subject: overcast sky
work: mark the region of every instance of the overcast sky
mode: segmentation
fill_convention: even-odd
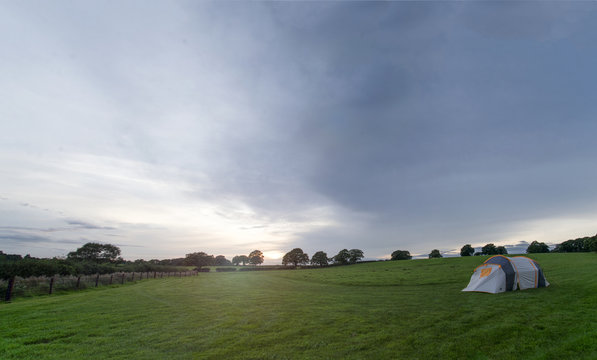
[[[0,1],[0,251],[44,257],[63,256],[89,241],[119,245],[124,259],[181,257],[195,250],[230,257],[261,249],[271,262],[296,246],[310,254],[323,249],[331,256],[344,248],[362,248],[367,258],[383,258],[398,249],[426,255],[435,247],[446,254],[468,243],[479,248],[487,243],[522,247],[534,240],[553,243],[597,233],[597,66],[597,2],[324,2],[60,1]]]

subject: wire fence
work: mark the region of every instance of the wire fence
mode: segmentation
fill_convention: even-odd
[[[141,280],[158,279],[173,277],[184,277],[197,275],[198,271],[184,271],[180,272],[123,272],[108,274],[101,274],[73,276],[72,275],[64,276],[57,275],[50,277],[45,276],[24,278],[16,276],[7,280],[0,280],[0,295],[5,302],[9,302],[16,297],[28,297],[42,295],[50,295],[55,293],[107,286],[123,285],[127,283],[136,282]]]

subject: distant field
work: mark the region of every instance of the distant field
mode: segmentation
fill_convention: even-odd
[[[78,358],[99,359],[332,359],[597,359],[597,253],[571,253],[566,254],[543,254],[533,256],[543,267],[551,287],[495,295],[460,292],[467,284],[473,269],[487,257],[478,257],[382,262],[313,270],[213,273],[203,273],[195,277],[152,280],[124,287],[92,289],[64,295],[19,299],[9,304],[0,304],[0,359],[74,359]]]

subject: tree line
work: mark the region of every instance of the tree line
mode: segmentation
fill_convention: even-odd
[[[186,254],[183,265],[194,266],[200,270],[201,268],[209,266],[222,266],[239,265],[242,263],[243,266],[247,264],[256,265],[262,264],[264,260],[263,252],[259,250],[255,250],[246,255],[238,255],[233,257],[232,261],[228,260],[224,255],[217,255],[215,257],[204,252],[197,252]]]
[[[0,278],[7,279],[17,276],[24,277],[38,276],[73,275],[107,274],[117,272],[146,272],[150,271],[165,272],[172,272],[179,271],[184,264],[181,259],[152,260],[146,261],[142,259],[131,261],[124,260],[120,257],[121,251],[118,247],[110,244],[88,243],[68,254],[66,258],[36,258],[29,255],[7,254],[0,250]]]
[[[568,240],[556,245],[553,250],[550,251],[549,245],[543,242],[536,241],[532,241],[526,249],[526,253],[545,253],[554,252],[558,253],[571,252],[586,252],[597,251],[597,235],[590,237],[585,237]],[[468,243],[461,248],[460,256],[483,255],[493,255],[508,254],[507,250],[502,246],[496,246],[493,244],[488,244],[483,247],[482,248],[481,252],[475,252],[474,248]]]
[[[363,251],[359,249],[344,249],[334,256],[330,257],[323,251],[318,251],[311,257],[300,248],[295,248],[284,255],[282,259],[282,264],[286,266],[289,265],[297,266],[310,264],[316,266],[326,266],[332,263],[337,265],[352,264],[357,262],[363,259],[364,255]],[[233,257],[231,261],[227,259],[222,255],[215,256],[202,252],[186,254],[184,265],[196,266],[199,269],[208,266],[247,265],[259,265],[263,263],[264,259],[263,251],[255,250],[247,255],[237,255]]]
[[[236,255],[230,261],[223,255],[212,256],[204,252],[197,252],[188,254],[183,258],[126,261],[120,257],[121,251],[117,246],[90,242],[70,253],[64,258],[37,258],[27,255],[7,254],[0,250],[0,278],[6,279],[15,276],[27,277],[31,276],[78,275],[104,274],[116,272],[145,272],[149,271],[168,272],[178,271],[180,266],[194,266],[200,269],[205,266],[249,265],[261,265],[264,260],[263,251],[255,250],[246,255]],[[295,248],[283,255],[282,264],[296,266],[309,264],[313,266],[341,265],[357,263],[365,257],[361,249],[343,249],[330,258],[325,251],[317,251],[311,258],[300,248]],[[597,251],[597,235],[590,237],[585,237],[568,240],[556,245],[552,252],[584,252]],[[507,255],[509,251],[503,246],[499,246],[489,243],[482,247],[480,252],[476,252],[470,243],[465,245],[460,250],[460,256],[487,255]],[[543,242],[533,241],[526,249],[526,253],[546,253],[550,252],[549,246]],[[412,259],[410,252],[406,250],[397,250],[391,253],[391,260],[407,260]],[[432,258],[441,258],[443,254],[437,249],[433,249],[427,257]]]
[[[534,241],[530,243],[526,250],[526,253],[545,253],[554,252],[558,253],[569,252],[586,252],[597,251],[597,235],[590,237],[585,237],[568,240],[556,245],[554,249],[550,251],[549,247],[545,242]],[[475,248],[473,248],[471,244],[467,244],[462,247],[460,251],[460,256],[501,255],[507,255],[509,251],[503,246],[496,246],[492,242],[482,247],[480,252],[475,252]],[[407,260],[412,258],[409,252],[404,250],[397,250],[391,254],[391,260]],[[433,249],[428,256],[430,258],[439,258],[443,257],[441,253],[438,249]]]
[[[294,266],[310,264],[314,266],[326,266],[330,264],[330,262],[336,265],[344,265],[357,263],[364,258],[364,254],[362,250],[358,249],[342,249],[335,255],[331,257],[328,257],[327,253],[323,251],[318,251],[309,259],[308,254],[303,252],[303,250],[299,248],[295,248],[284,255],[282,259],[282,265],[292,265]]]

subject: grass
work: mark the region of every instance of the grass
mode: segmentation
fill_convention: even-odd
[[[0,359],[78,359],[155,359],[400,359],[596,359],[597,352],[597,253],[576,253],[572,254],[542,254],[533,256],[543,267],[551,287],[499,294],[463,293],[474,267],[484,260],[478,257],[384,262],[311,270],[219,273],[204,273],[194,277],[143,281],[131,286],[93,289],[64,295],[22,299],[0,306]]]

